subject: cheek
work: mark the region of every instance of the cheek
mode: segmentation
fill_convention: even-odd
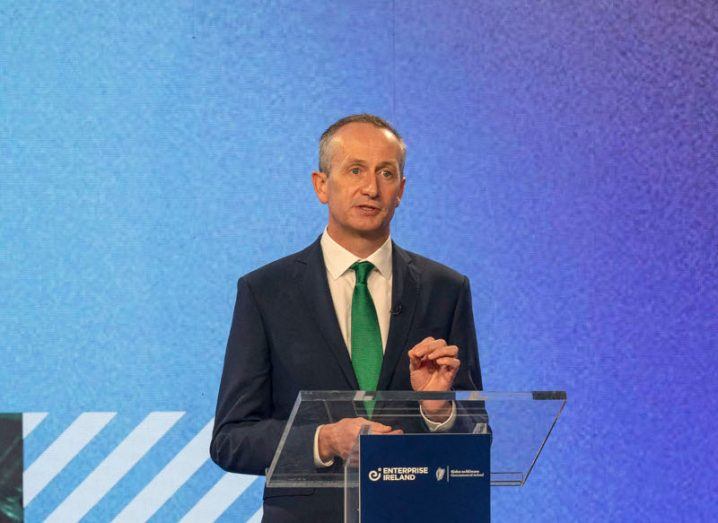
[[[348,211],[351,207],[351,196],[345,191],[336,191],[332,192],[328,202],[330,207],[337,211]]]

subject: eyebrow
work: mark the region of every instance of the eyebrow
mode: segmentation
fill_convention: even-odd
[[[350,158],[346,160],[348,166],[357,165],[366,166],[367,164],[366,162],[360,159],[354,158]],[[377,166],[377,168],[382,168],[387,167],[398,168],[397,162],[389,161],[381,161]]]
[[[377,167],[379,168],[386,167],[398,168],[398,164],[396,162],[390,161],[382,161],[384,162],[380,162]]]

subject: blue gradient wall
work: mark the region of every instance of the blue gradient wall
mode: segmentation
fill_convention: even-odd
[[[354,112],[371,111],[391,119],[408,141],[407,191],[394,221],[393,236],[401,245],[451,265],[471,277],[485,387],[490,390],[566,389],[569,405],[525,488],[494,490],[493,511],[496,521],[709,520],[718,510],[715,353],[718,348],[718,132],[718,14],[710,4],[556,2],[155,2],[2,3],[0,20],[0,410],[51,413],[25,443],[28,464],[81,412],[106,410],[120,413],[94,441],[25,510],[29,520],[43,519],[150,410],[182,410],[188,413],[87,516],[91,521],[112,518],[142,487],[140,478],[153,474],[212,417],[237,278],[255,267],[302,248],[320,233],[327,215],[310,190],[318,136],[335,118]],[[155,516],[160,520],[178,519],[222,474],[208,462]],[[228,520],[247,519],[260,505],[261,482],[255,482],[222,516]]]

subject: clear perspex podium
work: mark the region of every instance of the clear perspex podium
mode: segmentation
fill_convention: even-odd
[[[267,487],[312,488],[344,488],[346,522],[360,521],[358,461],[362,439],[373,436],[365,429],[360,432],[354,451],[345,461],[337,459],[332,467],[318,468],[314,465],[313,452],[314,433],[319,425],[337,422],[344,418],[361,417],[400,429],[405,434],[391,437],[404,438],[414,434],[432,434],[438,437],[449,434],[475,434],[490,438],[490,486],[521,486],[525,484],[539,457],[566,403],[567,397],[564,391],[507,392],[459,391],[440,393],[419,393],[408,391],[303,391],[299,394],[266,477]],[[420,407],[426,401],[453,401],[454,420],[440,432],[431,432]]]

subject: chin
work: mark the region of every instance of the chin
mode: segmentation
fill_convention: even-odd
[[[389,231],[383,226],[379,227],[375,226],[366,226],[364,227],[358,226],[354,227],[354,231],[360,236],[368,238],[372,238],[384,235]]]

